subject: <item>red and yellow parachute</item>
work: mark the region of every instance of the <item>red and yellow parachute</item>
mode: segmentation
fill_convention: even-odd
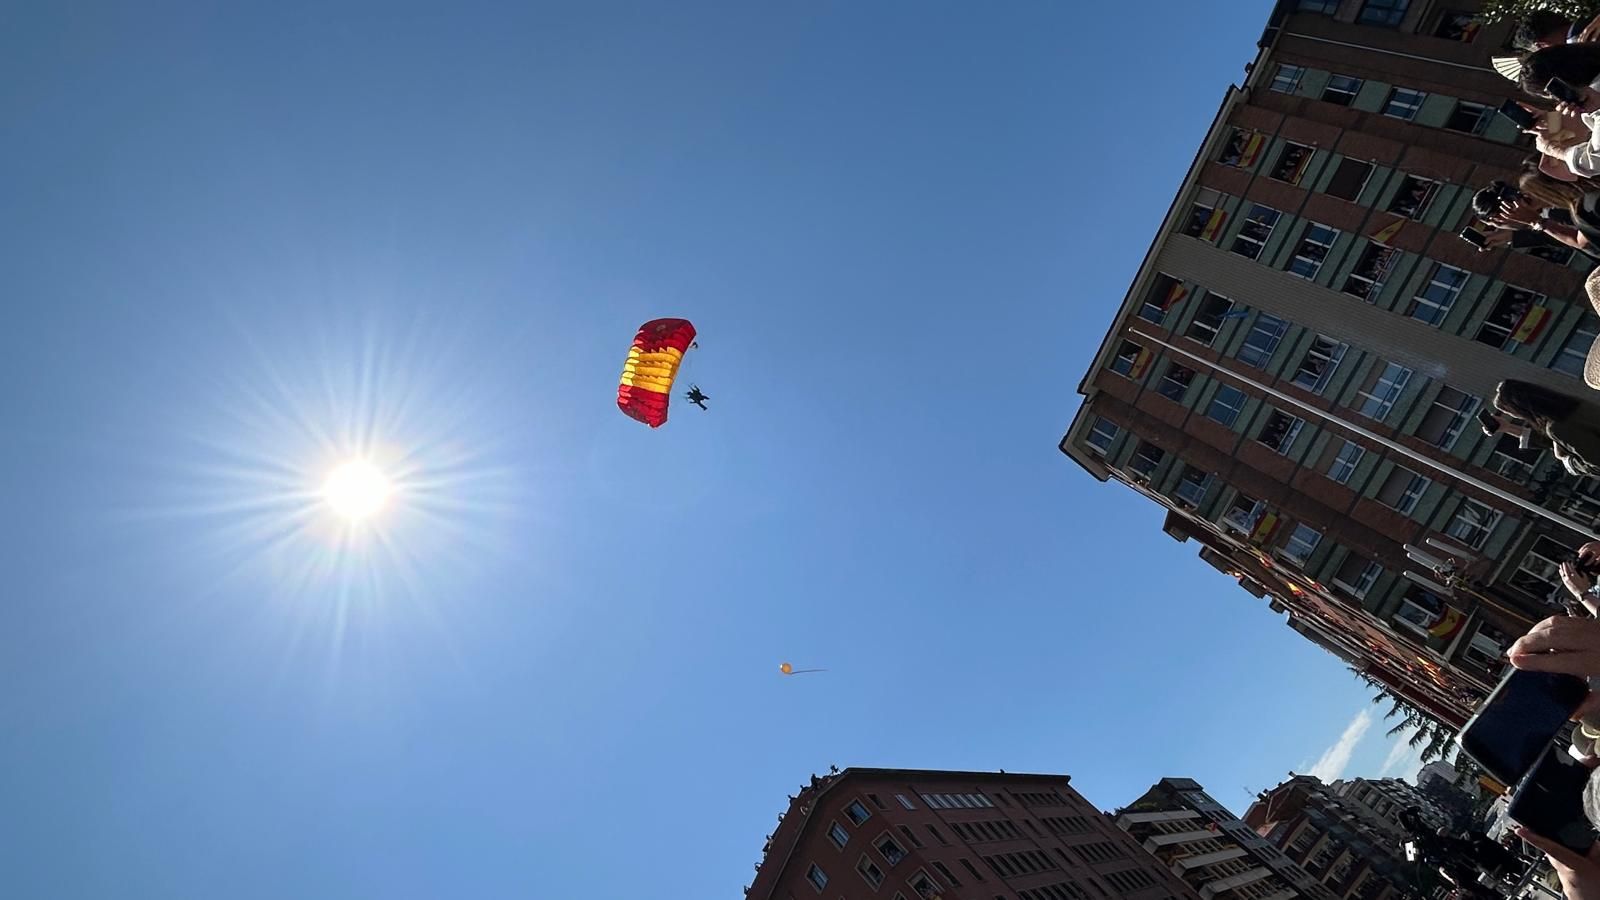
[[[618,389],[618,406],[627,415],[654,428],[666,423],[672,388],[685,354],[694,342],[696,330],[688,319],[664,318],[650,321],[641,326],[625,361]]]

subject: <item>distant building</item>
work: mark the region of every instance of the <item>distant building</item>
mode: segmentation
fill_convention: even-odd
[[[1073,789],[1069,776],[851,768],[812,780],[794,795],[764,847],[754,880],[744,893],[751,900],[936,900],[1108,900],[1121,897],[1136,900],[1200,900],[1200,895]]]
[[[1416,900],[1416,868],[1405,860],[1398,823],[1388,817],[1399,810],[1383,806],[1394,801],[1369,781],[1340,782],[1346,796],[1312,776],[1299,775],[1260,795],[1245,814],[1246,823],[1339,897],[1348,900]]]
[[[1594,532],[1600,512],[1600,479],[1567,477],[1551,454],[1480,434],[1475,417],[1500,380],[1513,378],[1592,398],[1581,379],[1583,360],[1600,327],[1581,287],[1589,262],[1566,248],[1479,252],[1455,235],[1472,220],[1472,195],[1495,179],[1513,178],[1531,147],[1511,123],[1493,112],[1516,88],[1490,67],[1513,26],[1472,22],[1479,0],[1430,3],[1383,0],[1281,0],[1274,7],[1243,85],[1229,90],[1079,387],[1084,402],[1060,442],[1061,451],[1098,479],[1118,481],[1168,511],[1162,528],[1287,617],[1292,628],[1443,722],[1459,727],[1496,682],[1508,644],[1536,621],[1561,609],[1557,565]],[[1463,563],[1447,577],[1406,547],[1438,555],[1445,544]]]
[[[1408,808],[1416,808],[1424,822],[1433,829],[1447,826],[1451,821],[1451,811],[1418,788],[1400,779],[1391,778],[1375,779],[1356,779],[1334,781],[1328,788],[1356,811],[1400,839],[1405,836],[1406,832],[1399,815]]]
[[[1207,900],[1224,895],[1241,900],[1289,900],[1296,897],[1331,900],[1339,896],[1207,794],[1197,782],[1182,778],[1165,778],[1115,816],[1117,826],[1141,841],[1144,847]]]
[[[1418,787],[1426,787],[1434,781],[1439,781],[1453,786],[1462,780],[1461,774],[1453,763],[1443,760],[1437,760],[1422,767],[1417,778]]]

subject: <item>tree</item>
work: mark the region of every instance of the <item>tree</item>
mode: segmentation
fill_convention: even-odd
[[[1488,0],[1478,14],[1482,21],[1489,23],[1519,19],[1533,12],[1542,11],[1554,12],[1574,21],[1593,18],[1600,4],[1589,0]]]
[[[1423,764],[1446,757],[1456,737],[1456,731],[1414,705],[1394,691],[1389,686],[1366,674],[1352,669],[1358,678],[1377,690],[1373,698],[1373,704],[1380,704],[1387,700],[1391,705],[1383,717],[1387,720],[1402,717],[1400,721],[1388,730],[1387,736],[1394,737],[1409,729],[1413,732],[1408,740],[1408,745],[1414,748],[1421,747],[1419,758]]]

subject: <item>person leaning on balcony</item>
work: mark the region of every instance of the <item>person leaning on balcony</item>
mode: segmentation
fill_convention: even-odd
[[[1515,420],[1513,425],[1523,427],[1541,442],[1548,441],[1554,454],[1569,474],[1579,477],[1600,474],[1600,408],[1564,394],[1531,383],[1509,379],[1498,385],[1490,402],[1497,413]],[[1592,349],[1587,363],[1597,366],[1597,378],[1600,378],[1600,363]]]

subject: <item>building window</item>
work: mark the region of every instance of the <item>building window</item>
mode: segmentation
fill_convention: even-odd
[[[1109,445],[1109,440],[1114,440],[1119,431],[1115,425],[1102,418],[1097,417],[1095,429],[1097,432],[1102,424],[1109,426],[1112,431],[1111,438],[1105,442]],[[918,808],[913,803],[905,794],[895,794],[896,798],[905,810],[914,810]],[[1100,447],[1101,451],[1105,453],[1105,447]],[[1090,440],[1091,446],[1095,443]]]
[[[1542,305],[1543,295],[1508,285],[1501,292],[1498,300],[1475,336],[1475,340],[1495,348],[1511,351],[1537,337],[1550,317],[1550,311]]]
[[[937,871],[954,887],[959,887],[961,883],[942,862],[934,861],[932,864]]]
[[[1510,637],[1487,623],[1481,623],[1468,643],[1466,657],[1482,667],[1496,672],[1505,662],[1505,652],[1510,641]]]
[[[975,881],[982,882],[986,880],[967,858],[961,858],[959,861],[969,874]]]
[[[942,834],[932,825],[926,825],[927,829],[932,836],[933,836],[937,843],[943,846],[948,846],[948,842]]]
[[[1300,242],[1287,268],[1290,273],[1306,279],[1314,279],[1338,235],[1338,231],[1322,224],[1311,222],[1307,226]]]
[[[1191,509],[1198,509],[1202,504],[1214,478],[1210,473],[1191,466],[1185,466],[1174,492],[1177,500]]]
[[[1208,347],[1212,345],[1223,323],[1232,311],[1234,305],[1228,298],[1209,292],[1200,305],[1186,333],[1188,338]]]
[[[1111,370],[1116,373],[1136,380],[1142,376],[1148,364],[1149,356],[1141,346],[1130,341],[1123,341],[1110,365]]]
[[[1140,317],[1155,324],[1160,324],[1169,310],[1188,296],[1188,292],[1181,281],[1165,274],[1161,274],[1156,277],[1138,313]]]
[[[1322,100],[1342,106],[1348,107],[1352,104],[1363,85],[1363,80],[1352,76],[1332,73],[1322,95]]]
[[[1442,13],[1433,33],[1437,37],[1470,44],[1475,38],[1481,26],[1477,13],[1448,10]]]
[[[1532,447],[1523,450],[1517,438],[1502,433],[1498,438],[1493,451],[1484,467],[1515,483],[1525,485],[1531,480],[1536,466],[1543,453],[1542,448]]]
[[[875,846],[888,864],[892,867],[905,858],[907,852],[889,836],[883,835]]]
[[[1155,471],[1163,461],[1165,453],[1160,448],[1142,441],[1137,447],[1129,461],[1127,468],[1135,474],[1147,481],[1153,479]]]
[[[1376,369],[1358,395],[1355,409],[1366,417],[1381,421],[1387,417],[1412,376],[1411,370],[1393,363],[1386,363],[1380,371]]]
[[[828,879],[826,875],[820,867],[813,863],[810,866],[807,872],[806,878],[811,883],[819,894],[825,889]]]
[[[1427,97],[1426,93],[1402,87],[1393,87],[1390,92],[1382,110],[1383,115],[1409,121],[1413,119]]]
[[[1261,443],[1281,454],[1287,454],[1304,425],[1303,421],[1296,417],[1275,409],[1265,422],[1257,439]]]
[[[1425,214],[1438,190],[1439,182],[1407,175],[1401,182],[1388,207],[1388,211],[1414,220],[1420,220]]]
[[[1480,405],[1478,398],[1446,385],[1441,389],[1416,432],[1418,437],[1444,450],[1450,450]]]
[[[1468,276],[1465,271],[1442,263],[1436,263],[1427,284],[1413,300],[1407,312],[1411,317],[1436,327],[1444,321],[1466,282]]]
[[[1181,404],[1195,375],[1195,371],[1175,362],[1171,362],[1157,385],[1157,392],[1168,399]]]
[[[1461,541],[1473,550],[1481,550],[1493,530],[1502,518],[1502,513],[1477,500],[1464,498],[1457,512],[1445,529],[1446,534]]]
[[[1226,213],[1221,210],[1223,196],[1213,189],[1203,188],[1198,191],[1182,230],[1185,235],[1214,243],[1226,219]]]
[[[1258,204],[1254,204],[1235,238],[1232,251],[1253,260],[1258,259],[1280,216],[1277,210]]]
[[[1240,168],[1250,168],[1254,166],[1266,141],[1265,135],[1252,130],[1234,128],[1218,160],[1221,165]]]
[[[1342,444],[1333,455],[1326,471],[1329,478],[1339,484],[1347,484],[1351,478],[1356,468],[1363,459],[1366,451],[1362,446],[1345,439]],[[1334,446],[1338,441],[1330,442],[1330,447]]]
[[[1402,23],[1410,0],[1365,0],[1356,20],[1358,24],[1388,27],[1397,27]]]
[[[853,824],[858,826],[862,824],[870,818],[870,813],[864,805],[858,800],[854,800],[846,806],[844,811],[847,817],[851,820]]]
[[[875,808],[882,810],[887,808],[878,795],[874,793],[868,793],[867,796],[870,801]]]
[[[1261,312],[1257,317],[1244,343],[1236,355],[1239,360],[1247,365],[1257,368],[1265,368],[1279,344],[1288,327],[1287,321]]]
[[[1400,513],[1410,515],[1415,508],[1418,501],[1431,483],[1430,479],[1402,467],[1396,466],[1380,488],[1376,499]]]
[[[1572,557],[1575,550],[1561,544],[1550,538],[1541,536],[1533,544],[1508,580],[1512,586],[1543,602],[1550,603],[1552,595],[1565,593],[1559,572],[1561,562]]]
[[[1302,524],[1296,524],[1279,555],[1299,567],[1303,567],[1317,548],[1323,536],[1321,532]]]
[[[856,868],[869,885],[876,889],[882,883],[884,876],[883,870],[864,854],[859,860]]]
[[[1375,584],[1383,570],[1377,563],[1357,554],[1351,553],[1345,559],[1333,577],[1333,585],[1349,594],[1357,600],[1363,599]]]
[[[1494,114],[1492,109],[1485,105],[1469,101],[1459,100],[1443,127],[1451,130],[1474,135],[1481,134]]]
[[[1295,94],[1305,70],[1303,67],[1284,63],[1279,65],[1270,86],[1270,90],[1287,94]]]
[[[1322,335],[1317,335],[1308,349],[1292,379],[1292,384],[1319,395],[1324,391],[1347,351],[1347,345]]]
[[[828,835],[831,841],[838,847],[842,849],[847,845],[849,838],[848,832],[836,821],[830,824],[828,831]]]
[[[939,896],[940,891],[937,885],[925,872],[919,871],[907,882],[917,896],[923,900],[934,900]]]
[[[1341,0],[1299,0],[1296,9],[1300,11],[1332,15],[1336,13]]]
[[[1291,142],[1286,142],[1274,166],[1269,173],[1270,178],[1292,184],[1298,184],[1305,171],[1315,151],[1312,147]]]
[[[903,835],[914,848],[921,848],[924,846],[911,830],[908,826],[900,825],[899,829]]]
[[[1238,417],[1246,398],[1243,392],[1226,384],[1218,386],[1206,413],[1207,416],[1225,426],[1231,427]]]
[[[1444,601],[1430,592],[1416,586],[1407,591],[1394,615],[1395,622],[1409,629],[1425,640],[1430,637],[1429,629],[1438,624],[1446,608]]]
[[[1527,255],[1559,265],[1564,266],[1571,262],[1574,252],[1573,248],[1561,245],[1540,245],[1526,249]]]
[[[1586,315],[1565,342],[1548,367],[1576,377],[1582,377],[1588,352],[1600,333],[1600,322]]]
[[[1343,292],[1369,302],[1376,300],[1392,268],[1394,262],[1399,256],[1399,251],[1375,242],[1369,242],[1342,288]]]
[[[1249,537],[1260,522],[1266,509],[1265,504],[1240,492],[1236,495],[1232,503],[1222,516],[1221,523],[1236,532],[1241,536]]]
[[[1326,193],[1337,198],[1353,202],[1357,201],[1364,189],[1374,169],[1371,163],[1348,157],[1343,157],[1326,187]]]

